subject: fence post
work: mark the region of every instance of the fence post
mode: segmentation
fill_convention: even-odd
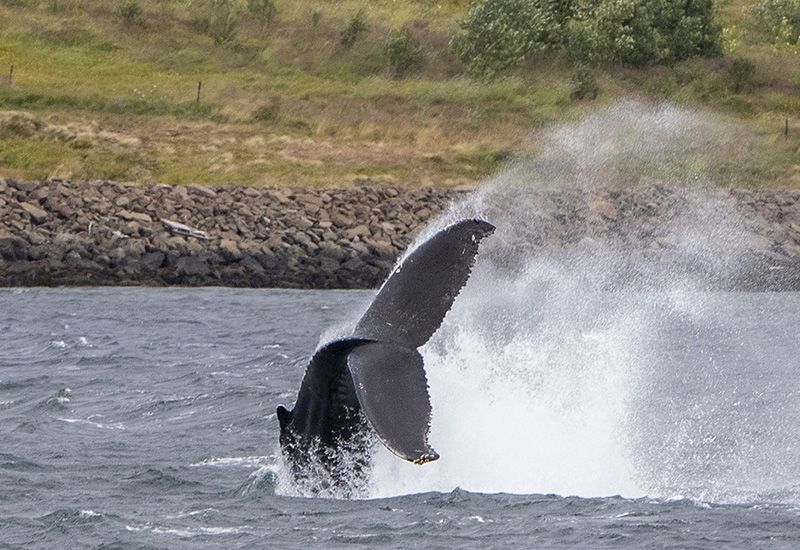
[[[198,81],[196,96],[196,106],[198,106],[199,107],[201,95],[202,81]]]
[[[788,137],[789,131],[789,122],[787,117],[785,120],[784,134],[787,138]]]
[[[14,66],[12,63],[10,66],[8,78],[8,83],[10,87],[13,83]]]

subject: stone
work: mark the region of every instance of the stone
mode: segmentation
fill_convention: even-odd
[[[44,210],[30,203],[24,202],[19,204],[19,205],[31,218],[35,223],[40,224],[46,220],[49,214]]]
[[[385,240],[378,240],[370,243],[367,243],[369,250],[380,258],[386,260],[394,260],[398,254],[390,242]]]
[[[148,215],[144,213],[134,212],[127,210],[121,210],[117,215],[121,218],[127,221],[137,221],[141,223],[152,223],[152,218]]]
[[[110,257],[113,262],[119,262],[123,260],[126,256],[125,250],[121,247],[115,247],[110,253]]]
[[[133,221],[126,223],[122,230],[123,233],[129,236],[139,236],[140,227],[140,223]]]
[[[196,256],[181,256],[175,263],[175,274],[179,277],[200,277],[208,275],[211,271],[210,266],[205,258]]]
[[[209,198],[213,198],[217,197],[217,193],[211,187],[196,184],[188,185],[188,189],[192,191],[193,194],[201,195]]]
[[[332,259],[338,262],[346,260],[350,255],[341,247],[328,242],[321,242],[317,251],[318,256]]]
[[[76,251],[73,250],[68,252],[64,257],[64,263],[68,266],[72,267],[76,267],[80,265],[82,261],[81,255]]]
[[[20,237],[10,235],[8,236],[0,237],[0,258],[1,258],[7,261],[22,261],[27,260],[30,249],[29,243]]]
[[[261,264],[264,269],[271,271],[277,269],[279,265],[278,259],[275,254],[268,250],[263,250],[260,252],[254,253],[252,257]]]
[[[166,259],[166,255],[159,250],[147,253],[142,257],[141,262],[147,269],[154,270],[160,268],[164,263]]]
[[[333,226],[340,228],[344,228],[348,227],[352,224],[353,220],[350,218],[338,212],[334,212],[330,217],[330,221],[332,222]]]
[[[426,221],[430,218],[431,214],[431,210],[430,209],[425,207],[415,211],[415,215],[422,221]]]
[[[10,180],[5,180],[8,185],[9,186],[18,190],[26,194],[33,192],[40,185],[35,182],[24,181]]]
[[[370,236],[370,230],[366,225],[362,224],[350,229],[344,231],[345,237],[351,240],[358,236]]]
[[[312,240],[310,236],[305,233],[299,231],[291,235],[293,240],[297,243],[301,245],[308,250],[312,250],[318,248]]]
[[[243,256],[240,250],[234,241],[229,239],[222,239],[219,244],[219,249],[220,253],[225,260],[229,262],[237,261],[241,260]]]

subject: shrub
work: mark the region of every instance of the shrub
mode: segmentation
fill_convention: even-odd
[[[756,67],[752,61],[746,59],[738,58],[732,61],[726,70],[727,81],[729,89],[735,93],[747,92],[751,91],[754,87]]]
[[[557,17],[550,3],[533,0],[474,0],[471,5],[466,16],[460,23],[463,32],[452,39],[451,46],[473,76],[491,78],[518,66],[532,53],[543,50],[557,40],[559,28]]]
[[[140,0],[124,0],[117,11],[125,26],[130,27],[135,25],[141,23],[142,19],[143,10],[139,1]]]
[[[401,76],[421,66],[424,60],[424,53],[418,41],[408,28],[404,28],[397,32],[392,32],[389,36],[384,46],[384,53],[392,73],[397,76]]]
[[[248,12],[261,22],[264,25],[269,25],[273,23],[278,14],[278,11],[274,0],[247,0],[247,6]]]
[[[753,7],[752,12],[758,29],[766,35],[770,42],[779,44],[796,45],[800,39],[800,0],[762,0]]]
[[[349,23],[341,33],[340,41],[343,46],[347,48],[351,48],[363,34],[369,30],[369,28],[362,10],[359,10],[351,19]]]
[[[574,17],[569,24],[568,53],[574,58],[584,62],[603,63],[610,62],[641,66],[679,61],[698,55],[718,55],[721,51],[721,30],[713,18],[713,0],[687,0],[683,2],[660,0],[587,0],[577,9]]]

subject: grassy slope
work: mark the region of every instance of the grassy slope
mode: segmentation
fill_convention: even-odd
[[[15,70],[13,86],[0,84],[0,176],[39,178],[51,176],[146,181],[263,184],[345,184],[363,179],[379,182],[448,185],[472,182],[491,172],[511,154],[536,151],[535,130],[622,97],[649,97],[711,107],[725,117],[740,120],[760,133],[760,148],[736,171],[751,182],[799,183],[800,175],[800,63],[797,52],[781,52],[753,40],[748,28],[748,1],[732,0],[723,6],[723,21],[736,43],[728,57],[710,60],[694,60],[673,67],[638,70],[607,68],[598,75],[602,94],[596,102],[575,102],[568,99],[573,68],[559,59],[538,59],[512,77],[488,85],[466,79],[446,45],[467,5],[465,0],[440,1],[348,0],[325,2],[276,0],[281,14],[268,29],[246,17],[240,22],[234,44],[218,45],[194,22],[195,11],[188,0],[143,0],[143,20],[127,27],[116,11],[119,3],[103,0],[0,0],[0,72],[13,63]],[[389,31],[409,23],[427,51],[427,64],[414,78],[393,79],[382,58],[382,44]],[[758,66],[753,87],[736,93],[731,90],[727,69],[733,56],[751,58]],[[340,46],[339,32],[359,9],[364,9],[371,28],[350,50]],[[786,138],[781,134],[785,117],[798,129]],[[198,80],[203,82],[200,106],[194,102]],[[319,13],[318,24],[311,23],[314,11]]]

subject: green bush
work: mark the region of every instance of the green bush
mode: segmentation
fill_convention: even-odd
[[[346,48],[351,48],[363,34],[369,30],[369,28],[362,10],[359,10],[351,19],[349,23],[341,33],[340,40],[341,44]]]
[[[491,78],[517,67],[531,54],[543,50],[557,41],[560,27],[554,8],[557,2],[545,2],[537,0],[473,0],[466,16],[460,23],[463,32],[452,39],[451,46],[473,76]],[[572,2],[560,2],[568,4]]]
[[[392,73],[396,76],[401,76],[413,70],[417,69],[423,64],[424,58],[424,52],[417,40],[408,28],[404,28],[397,32],[392,32],[389,36],[384,46],[384,53]]]
[[[770,42],[791,45],[797,45],[800,40],[800,0],[762,0],[753,7],[752,12],[757,26],[768,38]]]
[[[642,66],[676,62],[695,56],[708,56],[721,54],[721,29],[714,19],[713,0],[689,0],[678,2],[667,0],[586,0],[577,8],[574,16],[568,25],[568,53],[574,58],[583,62],[598,63],[619,63],[627,65]]]
[[[755,76],[756,68],[755,63],[747,59],[737,58],[732,61],[726,69],[726,76],[729,89],[735,93],[748,92],[754,88],[755,82]]]
[[[143,10],[139,1],[140,0],[124,0],[118,9],[118,14],[125,26],[130,27],[142,22]]]
[[[525,59],[538,52],[564,50],[568,56],[580,63],[617,63],[638,66],[676,62],[698,55],[718,55],[721,51],[721,29],[714,19],[714,0],[541,0],[473,0],[466,16],[460,23],[463,32],[453,38],[451,45],[470,73],[476,76],[490,78],[519,66]],[[785,2],[798,0],[771,0]]]

